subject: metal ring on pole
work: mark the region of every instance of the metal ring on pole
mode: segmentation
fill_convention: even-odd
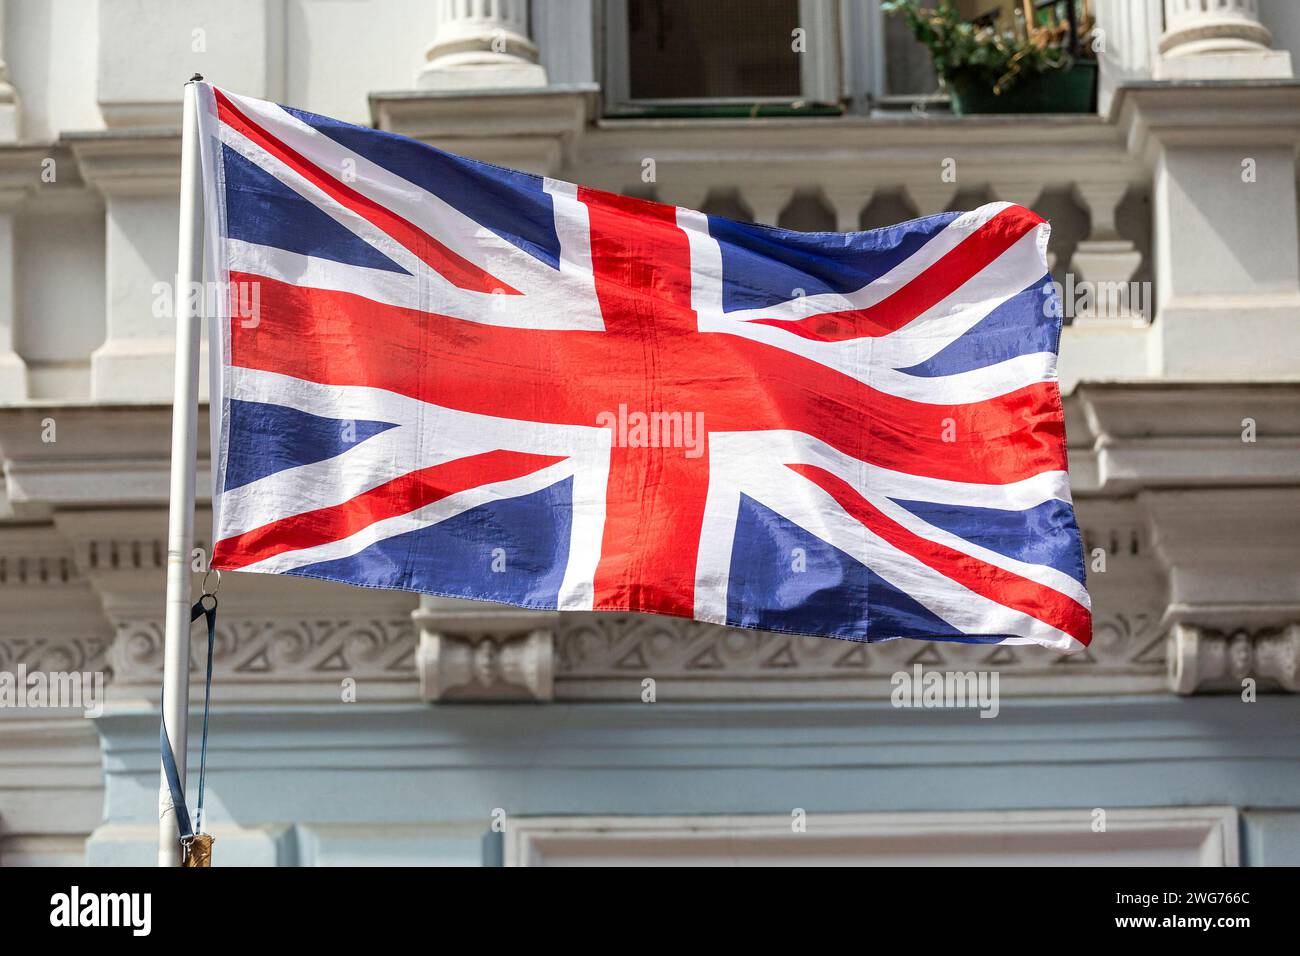
[[[215,599],[220,588],[221,582],[221,570],[209,568],[205,573],[201,584],[202,592],[202,597],[211,597]],[[217,578],[215,590],[209,591],[208,586],[208,580],[211,574],[216,574]]]

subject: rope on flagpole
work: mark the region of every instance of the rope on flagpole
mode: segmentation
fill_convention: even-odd
[[[207,632],[207,655],[201,752],[200,756],[198,796],[193,826],[188,811],[184,788],[177,769],[177,763],[169,741],[165,713],[160,719],[160,743],[161,759],[175,814],[180,843],[183,849],[182,867],[210,867],[212,836],[201,831],[205,797],[206,763],[216,625],[217,595],[220,585],[220,571],[211,570],[204,576],[203,593],[191,609],[191,623],[201,617],[205,617]],[[217,576],[217,589],[210,592],[207,588],[208,577],[214,572]]]

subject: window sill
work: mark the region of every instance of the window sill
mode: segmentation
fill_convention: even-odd
[[[832,103],[781,102],[720,102],[696,102],[669,104],[623,104],[609,108],[604,113],[604,119],[749,119],[783,117],[837,117],[845,114],[843,105]]]

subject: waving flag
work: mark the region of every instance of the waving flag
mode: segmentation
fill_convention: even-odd
[[[204,86],[201,116],[212,271],[230,284],[214,350],[214,568],[297,575],[547,609],[648,611],[744,627],[874,641],[902,637],[1082,648],[1092,633],[1080,542],[1070,500],[1056,362],[1060,322],[1045,261],[1049,225],[1025,208],[1000,202],[857,234],[802,233],[739,222],[504,169],[447,154],[418,142]]]

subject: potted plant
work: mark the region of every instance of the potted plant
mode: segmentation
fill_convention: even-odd
[[[1081,16],[1073,0],[1023,0],[1023,11],[1017,11],[1013,29],[999,29],[993,20],[998,12],[973,20],[963,20],[952,0],[940,0],[936,7],[924,8],[915,0],[884,0],[882,10],[905,16],[917,40],[929,50],[937,73],[956,114],[993,113],[1083,113],[1095,111],[1097,63],[1092,51],[1092,24],[1085,1]],[[1065,6],[1065,18],[1056,18],[1056,7]]]

